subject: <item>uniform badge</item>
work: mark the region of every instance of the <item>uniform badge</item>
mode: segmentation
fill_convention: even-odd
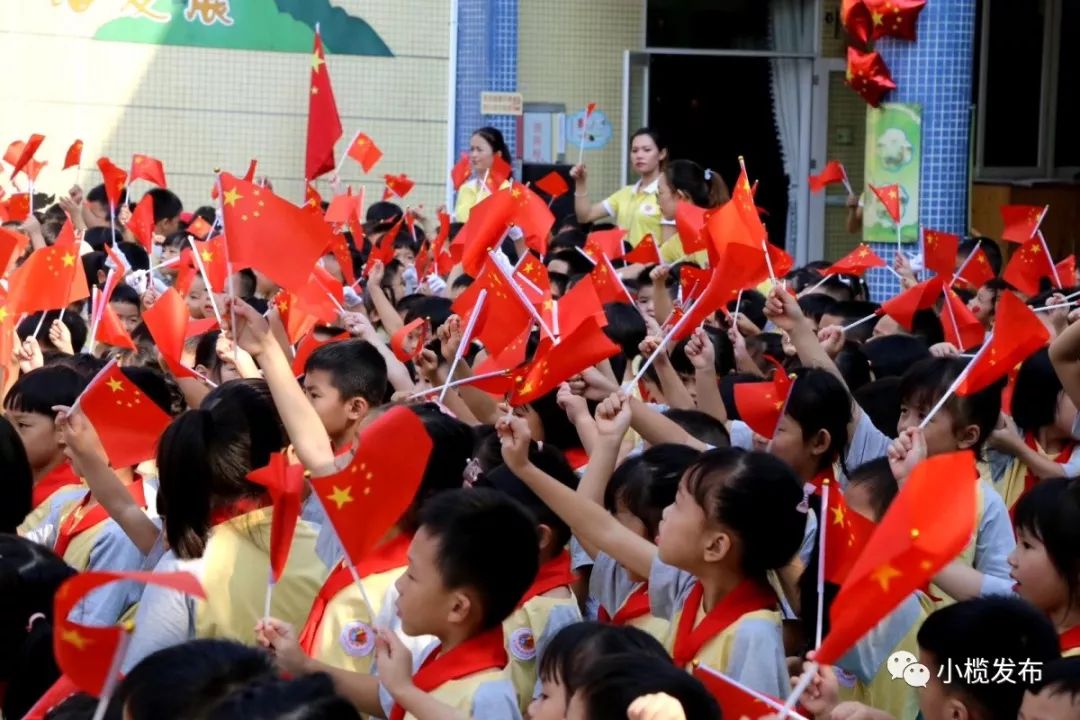
[[[643,203],[640,207],[640,212],[645,215],[652,216],[659,214],[659,209],[657,205],[650,203]]]
[[[375,632],[369,625],[360,621],[355,621],[347,624],[341,632],[339,640],[344,650],[350,657],[365,657],[371,655],[375,647]]]
[[[839,684],[842,687],[850,689],[856,685],[857,677],[855,674],[834,666],[834,670]]]
[[[536,656],[536,651],[535,640],[531,628],[525,627],[518,629],[511,633],[508,644],[510,653],[516,660],[524,662],[534,660]]]

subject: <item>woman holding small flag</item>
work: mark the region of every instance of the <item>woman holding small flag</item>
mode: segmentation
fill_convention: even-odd
[[[511,158],[509,150],[501,131],[493,127],[482,127],[475,131],[471,137],[468,158],[471,176],[467,181],[460,185],[454,211],[455,221],[463,223],[467,221],[473,207],[479,202],[491,195],[492,188],[501,189],[509,184],[511,177]]]

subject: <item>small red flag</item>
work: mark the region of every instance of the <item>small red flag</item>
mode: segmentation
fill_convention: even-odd
[[[36,133],[31,135],[29,139],[22,147],[17,157],[13,160],[7,160],[14,165],[10,179],[14,180],[17,174],[22,171],[33,159],[34,155],[44,139],[44,136]],[[34,179],[31,175],[31,180]]]
[[[881,258],[865,243],[860,243],[853,251],[823,271],[822,275],[829,275],[844,274],[862,277],[868,269],[878,267],[886,267],[887,263]]]
[[[754,192],[750,184],[745,166],[743,166],[733,192],[732,201],[736,207],[752,243],[759,244],[767,239],[767,231],[761,220],[759,212],[754,200]],[[787,273],[781,273],[778,269],[777,274],[781,276]]]
[[[941,275],[935,276],[893,297],[881,305],[878,313],[888,315],[910,332],[913,326],[914,315],[918,311],[933,307],[941,293],[944,279]]]
[[[900,189],[899,185],[894,184],[880,187],[876,187],[872,185],[867,185],[882,204],[895,224],[899,224],[901,219],[902,209],[901,205],[902,201]]]
[[[585,119],[588,120],[592,116],[596,109],[598,104],[595,102],[588,103],[586,108]]]
[[[19,159],[23,151],[26,146],[26,142],[22,140],[14,140],[7,147],[3,156],[3,160],[8,163],[14,165]]]
[[[114,164],[106,157],[101,157],[97,163],[102,174],[108,200],[112,212],[117,212],[127,179],[127,174],[121,169]]]
[[[1063,260],[1056,264],[1057,274],[1061,282],[1061,287],[1071,287],[1077,284],[1077,269],[1075,255],[1070,255]]]
[[[843,166],[839,161],[834,160],[828,162],[826,166],[820,174],[809,176],[809,185],[811,192],[816,193],[824,190],[827,185],[837,183],[842,183],[846,181],[847,176]]]
[[[960,241],[960,236],[928,229],[923,232],[924,256],[924,263],[926,268],[944,278],[951,279],[956,270],[956,262]]]
[[[962,271],[957,277],[977,289],[996,276],[986,254],[981,248],[977,248],[971,260],[967,262]]]
[[[365,173],[369,173],[382,157],[383,153],[369,136],[359,132],[348,150],[348,156],[354,160],[361,166]]]
[[[709,238],[705,229],[708,214],[706,210],[686,201],[679,201],[676,206],[675,219],[676,229],[680,242],[685,253],[689,254],[709,249]]]
[[[1040,281],[1044,277],[1053,277],[1053,259],[1047,256],[1040,238],[1034,236],[1013,253],[1002,275],[1003,279],[1019,291],[1029,295],[1037,295],[1041,289]]]
[[[304,467],[299,464],[289,464],[283,453],[272,453],[267,465],[251,472],[247,476],[248,480],[267,489],[273,503],[273,511],[270,540],[270,562],[272,583],[278,582],[285,571],[297,523],[300,516],[304,481]]]
[[[416,183],[403,173],[399,175],[384,175],[386,187],[383,197],[384,201],[391,200],[395,198],[404,199],[411,192]]]
[[[501,155],[496,154],[493,158],[491,167],[487,174],[486,183],[490,191],[494,192],[502,188],[503,184],[508,181],[512,173],[512,167]]]
[[[343,303],[343,287],[341,283],[320,266],[316,265],[309,281],[295,292],[294,299],[296,304],[303,310],[327,324],[331,324],[337,321],[340,312],[339,308]]]
[[[305,178],[309,181],[333,170],[335,166],[334,145],[342,137],[343,131],[325,58],[324,50],[320,34],[316,32],[314,36],[314,46],[310,61],[311,67],[307,132],[305,159]]]
[[[304,207],[318,213],[322,213],[322,207],[323,199],[315,187],[312,182],[305,182],[305,198]]]
[[[827,506],[822,508],[822,522],[826,522],[825,533],[825,560],[824,564],[825,580],[840,585],[844,583],[874,531],[875,523],[851,509],[846,503],[841,487],[837,484],[831,484]]]
[[[597,296],[602,304],[613,303],[634,304],[634,300],[618,275],[615,269],[606,257],[601,257],[590,274]],[[560,301],[560,310],[563,305]]]
[[[598,327],[602,328],[607,325],[607,319],[599,296],[594,283],[592,275],[586,275],[559,299],[557,310],[558,324],[557,337],[564,338],[572,335],[580,325],[588,319],[594,320]]]
[[[0,227],[0,277],[4,276],[13,259],[20,257],[29,245],[30,241],[29,237],[19,232],[9,229]]]
[[[512,342],[532,321],[533,317],[522,299],[509,284],[509,280],[490,257],[486,257],[481,271],[474,282],[455,300],[451,308],[452,312],[465,320],[473,313],[481,290],[487,290],[487,295],[474,328],[473,339],[479,340],[494,353]]]
[[[472,174],[472,167],[471,162],[467,153],[461,153],[459,160],[453,167],[451,171],[451,178],[455,190],[457,190],[471,178]]]
[[[155,456],[158,440],[171,421],[170,416],[154,403],[123,371],[113,360],[93,379],[77,401],[80,409],[95,429],[112,467],[119,468],[130,467]]]
[[[205,239],[212,230],[212,226],[208,223],[200,216],[196,215],[189,224],[186,229],[187,233],[199,239]]]
[[[326,222],[332,225],[346,225],[352,217],[358,213],[361,199],[360,196],[349,194],[341,194],[334,197],[329,204],[323,217]]]
[[[331,243],[330,250],[337,262],[343,277],[345,284],[352,286],[357,282],[352,256],[345,233],[335,233],[333,242]]]
[[[144,179],[160,187],[167,187],[163,165],[161,161],[157,159],[147,155],[137,153],[133,155],[131,169],[127,179],[129,183],[139,179]]]
[[[885,94],[896,88],[896,84],[893,80],[888,68],[878,52],[863,52],[853,47],[848,47],[847,84],[874,108],[879,106]]]
[[[462,252],[460,261],[466,273],[476,277],[483,266],[488,251],[498,245],[512,225],[517,225],[526,236],[526,244],[543,256],[546,252],[546,240],[554,223],[554,217],[545,202],[523,185],[516,185],[497,191],[474,207],[468,222],[452,243],[452,247],[460,248]]]
[[[63,167],[64,170],[79,165],[81,161],[81,156],[83,148],[83,140],[76,139],[67,150]]]
[[[627,235],[627,231],[621,227],[612,229],[592,232],[587,237],[584,251],[595,263],[602,255],[611,259],[621,259],[625,254],[623,241]]]
[[[568,184],[561,174],[556,171],[552,171],[535,183],[535,187],[545,193],[553,200],[567,193],[570,189]]]
[[[59,239],[54,244],[34,251],[25,262],[10,274],[8,289],[8,309],[15,314],[36,312],[64,308],[71,303],[89,296],[84,272],[75,246]],[[74,240],[69,221],[61,232],[61,239],[68,232]]]
[[[98,320],[95,334],[91,342],[98,342],[109,346],[131,350],[136,350],[136,345],[111,306],[110,301],[112,293],[123,277],[124,271],[121,269],[111,272],[103,290],[99,292],[95,287],[94,292],[97,297],[97,308]]]
[[[348,558],[354,563],[363,559],[398,521],[412,503],[420,486],[433,446],[432,441],[419,417],[406,407],[398,406],[383,414],[362,430],[359,440],[359,448],[347,468],[334,475],[311,479],[311,484],[336,532]]]
[[[926,0],[866,0],[866,5],[870,12],[873,24],[873,32],[871,38],[875,40],[884,37],[895,37],[913,42],[917,40],[916,26],[918,18],[926,4]]]
[[[957,395],[970,395],[989,386],[1006,375],[1029,356],[1047,344],[1050,339],[1049,332],[1039,317],[1012,292],[1006,291],[1000,295],[996,308],[994,329],[991,338],[972,362],[956,391]]]
[[[1045,211],[1044,207],[1020,205],[1001,206],[1000,210],[1004,225],[1002,233],[1002,239],[1019,244],[1024,244],[1034,237],[1039,228]]]
[[[651,234],[647,234],[641,239],[636,247],[624,255],[624,261],[629,264],[634,264],[655,265],[660,264],[661,260],[659,252],[656,243]]]
[[[24,171],[31,182],[35,182],[41,170],[47,165],[47,161],[39,161],[32,159],[26,164]]]
[[[741,419],[758,435],[771,439],[775,433],[791,388],[792,382],[783,368],[777,367],[771,380],[762,382],[739,383],[734,386],[734,400]]]
[[[21,222],[29,216],[30,210],[30,197],[28,193],[17,193],[11,195],[5,204],[8,216],[5,221],[17,222]]]
[[[775,714],[783,708],[784,702],[768,695],[759,695],[719,672],[705,665],[696,665],[692,674],[703,684],[721,707],[721,717],[736,719],[747,718],[755,720],[764,716]],[[799,714],[793,713],[791,717],[804,720]]]
[[[691,301],[702,294],[708,285],[711,275],[711,271],[707,269],[703,269],[692,265],[684,265],[680,270],[679,276],[681,299],[683,306],[687,306]]]
[[[515,386],[509,403],[515,407],[527,404],[557,388],[565,380],[620,352],[620,348],[608,338],[594,317],[589,316],[577,326],[573,333],[561,336],[558,345],[545,337],[541,342],[531,362],[515,374]]]
[[[189,319],[187,304],[175,288],[169,288],[160,295],[152,306],[143,311],[142,320],[150,334],[161,358],[173,376],[179,379],[197,377],[196,373],[182,364],[182,358]]]
[[[132,213],[127,226],[139,243],[148,253],[152,252],[153,246],[153,238],[155,226],[153,196],[147,192],[141,199]]]
[[[917,466],[900,490],[852,568],[832,605],[830,613],[830,632],[816,652],[816,662],[833,664],[901,602],[922,586],[965,548],[976,528],[977,477],[973,454],[969,451],[933,456]],[[948,514],[942,515],[941,508],[951,508]]]
[[[286,290],[282,289],[274,296],[272,303],[277,309],[278,314],[287,335],[289,343],[294,345],[311,332],[319,319],[308,313],[298,306],[295,295]]]
[[[983,325],[971,312],[964,303],[951,288],[945,287],[945,305],[940,317],[946,340],[963,352],[982,344],[985,339],[985,329]]]

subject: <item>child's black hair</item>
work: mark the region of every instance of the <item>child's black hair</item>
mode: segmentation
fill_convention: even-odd
[[[944,341],[944,331],[942,327],[940,317],[932,308],[925,308],[916,311],[913,316],[911,334],[923,340],[928,347]]]
[[[640,313],[635,307],[625,303],[606,303],[603,307],[608,324],[602,330],[609,339],[620,347],[622,352],[609,360],[616,378],[621,380],[624,376],[627,365],[639,354],[639,346],[646,336],[646,324]]]
[[[667,661],[634,653],[617,653],[600,658],[583,672],[575,692],[588,720],[626,720],[630,706],[638,697],[648,694],[664,693],[678,702],[686,718],[714,720],[721,717],[717,701],[697,678]]]
[[[869,362],[860,344],[847,339],[834,361],[849,390],[853,392],[868,384],[873,378]]]
[[[323,371],[329,374],[331,385],[340,393],[342,401],[358,397],[364,399],[372,406],[382,404],[388,384],[386,361],[375,346],[363,340],[354,339],[330,343],[320,347],[313,352],[305,364],[304,372]]]
[[[926,618],[917,635],[918,645],[937,667],[969,667],[978,662],[989,668],[1006,661],[1018,668],[1024,662],[1041,664],[1058,658],[1060,653],[1057,635],[1049,619],[1034,607],[1017,598],[1002,596],[989,596],[961,602],[939,609]],[[965,704],[973,706],[968,715],[986,720],[1016,720],[1024,691],[1024,683],[981,683],[962,673],[953,672],[950,684],[943,684],[945,695],[959,695]]]
[[[87,384],[107,364],[107,360],[85,353],[77,353],[73,355],[60,354],[51,360],[46,356],[46,366],[54,365],[65,367],[73,370],[81,376]]]
[[[1068,657],[1047,662],[1042,668],[1041,678],[1036,681],[1028,688],[1028,693],[1039,694],[1045,690],[1050,695],[1068,694],[1074,705],[1080,700],[1080,657]]]
[[[798,509],[803,499],[802,483],[791,468],[781,460],[767,453],[743,451],[732,447],[707,451],[687,471],[684,478],[687,490],[704,512],[709,521],[723,525],[740,537],[742,550],[741,569],[746,577],[764,582],[767,571],[777,569],[788,563],[798,550],[805,530],[806,514]]]
[[[1047,348],[1041,348],[1023,362],[1017,375],[1013,393],[1011,411],[1013,419],[1022,431],[1035,432],[1041,428],[1055,423],[1059,395],[1063,390],[1063,386],[1050,361]]]
[[[183,206],[179,197],[173,191],[159,187],[149,190],[146,194],[152,197],[154,221],[155,223],[165,220],[171,220],[180,216],[183,211]]]
[[[826,314],[841,319],[842,325],[846,326],[875,313],[880,308],[879,304],[866,301],[856,301],[838,301],[827,309]],[[875,322],[868,321],[844,333],[846,339],[861,343],[866,342],[872,335]]]
[[[814,292],[798,298],[798,303],[804,315],[813,320],[815,324],[820,323],[822,316],[832,308],[836,303],[835,299],[830,296],[820,292]]]
[[[639,455],[627,459],[614,471],[604,493],[604,507],[614,514],[620,505],[643,523],[649,538],[655,541],[664,509],[673,503],[682,477],[687,469],[700,455],[697,451],[685,445],[677,444],[661,444],[649,448]]]
[[[852,420],[850,396],[843,383],[831,373],[817,368],[802,368],[798,373],[789,393],[783,412],[800,425],[804,442],[823,429],[830,435],[830,442],[826,452],[822,454],[817,470],[821,471],[838,461],[843,467],[848,441],[848,426]]]
[[[654,637],[639,629],[631,626],[617,626],[584,621],[565,626],[552,636],[539,659],[537,670],[541,681],[556,681],[563,685],[568,699],[573,693],[577,682],[588,668],[601,658],[617,653],[633,653],[671,662],[670,657],[665,649]]]
[[[124,257],[132,270],[148,270],[150,266],[150,261],[149,254],[141,245],[121,240],[113,244],[114,249],[118,250]]]
[[[108,213],[109,207],[108,193],[103,183],[95,186],[88,191],[85,197],[86,201],[93,202],[101,205]],[[127,188],[121,188],[118,200],[117,211],[118,213],[121,206],[127,202]]]
[[[1066,584],[1070,605],[1080,598],[1080,479],[1054,478],[1040,481],[1030,490],[1021,495],[1014,508],[1014,527],[1018,533],[1023,531],[1039,540],[1044,546],[1047,556]]]
[[[884,515],[899,491],[899,485],[890,467],[888,457],[880,457],[862,464],[848,473],[848,488],[861,487],[865,489],[873,510],[875,522],[880,521]]]
[[[937,358],[933,357],[914,364],[901,378],[900,389],[901,404],[928,412],[948,390],[967,365],[967,361],[953,357]],[[951,394],[943,407],[952,415],[954,432],[970,425],[977,425],[979,433],[978,438],[971,448],[976,455],[980,457],[984,445],[998,421],[1001,408],[1001,392],[1005,381],[1002,379],[979,391],[968,395]]]
[[[586,256],[576,250],[562,250],[546,258],[546,265],[550,265],[551,261],[560,260],[566,262],[569,267],[569,275],[588,274],[592,270],[594,266]]]
[[[866,414],[877,429],[889,437],[894,438],[898,437],[898,427],[900,416],[900,377],[892,376],[875,380],[854,391],[853,396],[858,406]]]
[[[661,414],[674,422],[693,437],[702,442],[713,447],[730,447],[730,435],[723,423],[711,415],[698,410],[669,408]]]
[[[141,310],[141,299],[137,291],[133,288],[125,283],[120,283],[114,287],[109,299],[109,303],[124,303],[132,305]]]
[[[279,678],[261,680],[243,685],[215,706],[205,716],[206,720],[314,720],[359,720],[360,716],[355,709],[346,699],[335,693],[333,681],[326,673],[316,673],[288,680]]]
[[[475,280],[472,276],[464,273],[455,278],[451,285],[451,290],[465,289],[472,285]]]
[[[432,497],[420,512],[421,530],[438,542],[437,562],[443,586],[448,589],[470,588],[478,594],[480,602],[481,624],[484,630],[497,627],[511,614],[535,579],[539,566],[539,539],[533,519],[521,504],[501,492],[485,488],[476,488],[443,492]]]
[[[15,533],[17,528],[32,510],[33,473],[24,446],[14,427],[7,418],[0,416],[0,467],[4,469],[0,481],[2,485],[2,502],[0,502],[0,533]]]
[[[738,299],[730,301],[727,307],[730,312],[734,313],[737,304],[739,312],[752,322],[760,329],[764,329],[768,321],[764,313],[764,309],[766,302],[765,296],[759,291],[750,289],[743,291],[741,301]]]
[[[45,319],[42,323],[40,311],[26,317],[16,328],[20,339],[24,340],[31,336],[41,321],[41,329],[36,336],[43,351],[55,347],[49,338],[49,332],[53,322],[59,318],[60,310],[50,310],[45,312]],[[61,321],[67,328],[71,337],[72,348],[76,354],[84,347],[88,334],[88,328],[86,322],[77,312],[65,312]]]
[[[443,491],[461,488],[463,484],[463,475],[471,454],[472,430],[468,425],[444,412],[433,402],[406,406],[420,417],[432,442],[432,449],[420,485],[410,506],[398,521],[398,528],[407,533],[414,533],[418,527],[420,510],[429,498]]]
[[[869,362],[875,378],[880,379],[886,377],[900,377],[916,362],[931,357],[927,344],[922,339],[902,334],[895,334],[873,338],[864,343],[863,351]]]
[[[72,369],[57,365],[40,367],[20,377],[8,391],[4,399],[4,410],[38,414],[54,419],[56,415],[55,406],[72,406],[88,382]]]

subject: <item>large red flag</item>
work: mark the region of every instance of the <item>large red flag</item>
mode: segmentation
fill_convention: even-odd
[[[271,527],[270,548],[271,579],[273,583],[278,582],[284,573],[297,523],[300,516],[304,483],[304,467],[299,464],[289,464],[287,458],[281,453],[272,453],[267,465],[251,472],[246,476],[249,481],[267,488],[273,502],[273,514]]]
[[[424,474],[433,444],[420,418],[408,408],[399,406],[391,409],[362,430],[359,440],[359,448],[348,467],[337,474],[311,479],[312,488],[319,498],[349,560],[354,563],[364,558],[397,522],[413,501]]]
[[[929,270],[945,278],[951,279],[956,269],[956,261],[960,240],[960,236],[928,229],[923,232],[925,267]]]
[[[465,321],[473,313],[481,290],[487,291],[485,300],[474,328],[473,338],[481,341],[490,352],[496,352],[511,342],[532,322],[533,316],[529,311],[525,301],[514,289],[505,275],[488,255],[481,272],[476,279],[453,303],[451,310]]]
[[[1006,375],[1029,356],[1047,344],[1050,339],[1049,332],[1038,316],[1013,293],[1006,291],[1001,294],[996,307],[994,330],[990,340],[979,353],[965,372],[965,376],[956,389],[957,395],[970,395],[989,386]]]
[[[546,239],[554,222],[554,217],[544,201],[521,184],[497,191],[474,207],[468,222],[454,240],[452,246],[462,248],[461,262],[465,272],[475,277],[480,271],[489,250],[497,246],[512,226],[517,225],[525,235],[527,244],[542,255],[546,253]],[[544,245],[538,248],[534,238]]]
[[[96,431],[112,467],[119,468],[130,467],[155,456],[158,440],[171,421],[170,416],[150,399],[121,369],[113,360],[89,384],[77,401],[79,407]]]
[[[334,145],[344,134],[332,87],[320,34],[316,32],[314,36],[314,46],[311,58],[311,75],[309,93],[309,105],[305,162],[305,178],[309,181],[335,169]]]
[[[921,587],[965,548],[975,530],[978,478],[972,453],[965,451],[935,456],[917,466],[900,490],[852,568],[831,607],[829,633],[817,650],[815,660],[823,664],[833,664],[909,595]],[[949,508],[949,513],[942,513],[942,508]]]
[[[333,240],[331,228],[318,216],[279,197],[269,190],[238,179],[226,172],[220,175],[223,192],[223,219],[228,240],[229,259],[234,268],[251,267],[262,272],[278,285],[292,289],[299,288],[306,283],[316,263]]]
[[[862,277],[869,268],[886,267],[887,263],[868,246],[864,243],[860,243],[855,249],[829,267],[822,271],[822,275],[827,276],[839,274],[844,274]]]
[[[514,406],[525,405],[552,391],[567,379],[620,352],[620,348],[608,338],[594,317],[590,316],[578,325],[572,334],[562,336],[557,344],[551,342],[549,338],[544,338],[532,360],[515,375],[515,386],[509,403]]]
[[[169,288],[160,295],[152,306],[143,311],[142,319],[153,339],[161,358],[175,378],[186,378],[197,377],[196,373],[182,364],[182,358],[186,333],[189,319],[189,313],[186,303],[175,288]]]
[[[166,187],[166,183],[163,163],[159,160],[147,155],[137,153],[133,155],[131,169],[128,176],[128,183],[133,182],[138,179],[144,179],[160,187]]]

